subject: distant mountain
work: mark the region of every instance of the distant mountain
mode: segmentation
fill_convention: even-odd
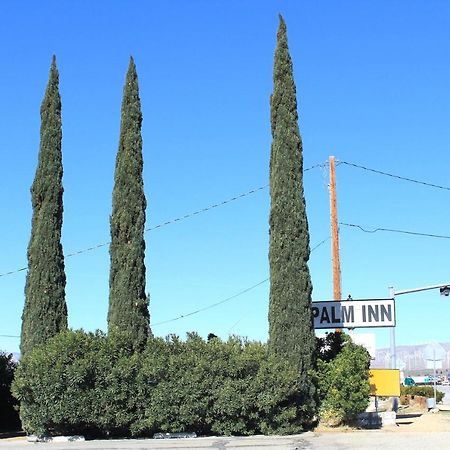
[[[422,345],[396,346],[396,356],[398,368],[408,371],[423,370],[427,369],[427,361],[424,352],[425,348],[430,344],[420,344]],[[372,360],[371,367],[374,368],[390,368],[390,348],[384,348],[376,350],[376,358]],[[440,344],[446,351],[441,364],[437,363],[436,368],[439,370],[449,371],[450,367],[450,342]]]

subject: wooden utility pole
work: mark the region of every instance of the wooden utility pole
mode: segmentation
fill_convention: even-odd
[[[341,292],[341,275],[339,249],[339,239],[338,218],[337,211],[336,188],[335,159],[334,155],[329,157],[330,179],[330,203],[331,225],[332,256],[333,287],[333,296],[334,300],[341,300],[342,297]]]

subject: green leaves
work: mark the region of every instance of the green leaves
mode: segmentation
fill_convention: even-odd
[[[346,335],[331,332],[326,339],[319,342],[324,346],[318,348],[325,350],[320,352],[322,359],[317,360],[318,393],[320,404],[319,415],[324,422],[331,421],[336,425],[342,422],[351,422],[359,412],[364,412],[369,402],[370,387],[369,382],[369,374],[370,356],[364,347],[353,344]]]
[[[33,212],[31,237],[28,248],[28,270],[25,291],[25,304],[22,318],[21,351],[23,355],[67,327],[67,308],[65,300],[65,289],[66,281],[63,252],[61,242],[61,232],[63,216],[63,195],[62,178],[63,174],[61,144],[62,137],[61,120],[61,101],[59,93],[59,77],[54,56],[53,58],[47,87],[41,107],[40,147],[36,174],[31,189]]]
[[[229,435],[274,434],[301,432],[311,422],[311,411],[306,402],[307,396],[296,369],[275,355],[268,354],[266,345],[234,338],[224,342],[216,338],[207,343],[195,333],[189,334],[185,343],[173,335],[166,339],[150,338],[143,352],[128,351],[122,344],[131,338],[118,330],[108,335],[70,331],[59,334],[44,345],[37,347],[23,358],[14,381],[14,395],[22,401],[20,412],[24,428],[28,433],[35,433],[138,436],[151,436],[156,432],[195,432],[200,435],[213,434]]]
[[[302,144],[298,126],[296,91],[292,70],[292,64],[287,42],[286,25],[280,15],[280,25],[278,30],[273,73],[274,86],[271,98],[271,120],[272,140],[270,164],[270,187],[271,205],[269,222],[270,226],[269,260],[270,266],[269,340],[269,348],[272,353],[287,360],[299,373],[301,385],[308,394],[302,399],[312,414],[315,408],[313,384],[307,373],[313,366],[315,338],[311,313],[311,301],[312,285],[308,265],[310,251],[308,226],[304,196],[302,175],[303,167]]]
[[[116,327],[129,333],[132,343],[137,348],[142,348],[150,333],[149,322],[148,300],[145,290],[146,269],[144,264],[145,250],[144,231],[146,215],[146,202],[143,183],[143,163],[141,129],[142,117],[136,68],[131,57],[124,87],[121,114],[120,138],[116,160],[115,175],[112,203],[112,212],[110,220],[111,232],[110,258],[111,262],[110,273],[110,286],[108,320],[108,331]]]
[[[434,390],[433,386],[420,386],[401,386],[401,396],[411,395],[412,396],[422,396],[428,398],[434,398]],[[437,403],[441,402],[445,395],[446,394],[436,389],[436,399]]]

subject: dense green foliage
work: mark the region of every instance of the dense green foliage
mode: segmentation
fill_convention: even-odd
[[[31,190],[33,211],[31,236],[28,248],[28,270],[25,291],[25,303],[22,320],[21,343],[21,354],[25,354],[35,346],[42,343],[62,330],[67,328],[67,308],[65,300],[65,287],[66,281],[63,252],[61,242],[61,232],[63,216],[63,195],[62,178],[63,174],[61,144],[62,137],[61,118],[61,101],[59,93],[59,78],[55,57],[53,57],[48,83],[40,111],[41,117],[40,146],[37,169]]]
[[[150,392],[144,393],[144,398],[151,398],[145,409],[145,419],[135,428],[135,432],[150,434],[155,430],[168,431],[195,431],[200,434],[243,435],[255,434],[292,433],[301,431],[311,421],[311,411],[303,409],[304,399],[296,370],[276,356],[268,356],[266,346],[259,343],[243,341],[235,337],[224,343],[218,338],[205,342],[197,334],[190,334],[185,343],[172,336],[168,341],[158,340],[151,340],[144,357],[144,362],[142,374],[143,379],[160,379]]]
[[[131,338],[137,347],[143,346],[149,334],[149,318],[148,301],[145,291],[146,268],[144,263],[145,251],[144,231],[146,214],[146,201],[143,184],[143,164],[141,131],[142,117],[136,68],[131,57],[124,88],[121,112],[120,140],[116,160],[114,186],[112,204],[110,258],[111,262],[110,273],[110,286],[108,320],[108,327],[109,331],[116,327],[130,334]]]
[[[18,404],[11,393],[11,387],[14,377],[14,373],[16,368],[16,364],[12,358],[12,354],[0,353],[0,431],[14,431],[20,429],[20,421],[18,413]]]
[[[420,396],[428,398],[434,398],[434,386],[401,386],[401,396],[409,395],[414,396]],[[446,394],[436,389],[436,402],[440,403]]]
[[[30,433],[43,434],[51,432],[58,434],[69,434],[106,435],[111,431],[125,434],[135,416],[133,406],[135,395],[134,380],[136,376],[134,369],[138,363],[137,354],[133,353],[125,337],[112,332],[108,339],[103,333],[88,334],[81,331],[66,331],[51,339],[47,344],[37,347],[23,358],[17,370],[13,386],[13,393],[20,401],[20,414],[24,430]]]
[[[329,362],[336,358],[336,356],[340,353],[342,349],[344,344],[349,340],[349,336],[342,332],[330,332],[321,337],[316,337],[316,350],[315,350],[317,357],[316,362],[322,361],[323,362]]]
[[[333,424],[348,423],[352,421],[358,413],[365,411],[369,403],[370,388],[369,377],[370,355],[364,347],[354,344],[344,333],[331,333],[322,342],[322,346],[317,363],[318,385],[318,395],[320,404],[319,415],[322,421],[327,422],[331,419]],[[329,357],[332,350],[333,356]]]
[[[303,167],[302,144],[298,126],[296,91],[293,75],[292,63],[287,42],[286,28],[283,18],[280,17],[273,73],[274,89],[271,99],[271,116],[272,142],[270,164],[270,191],[271,199],[270,222],[270,244],[269,251],[270,273],[269,336],[269,346],[273,352],[285,358],[299,368],[306,384],[308,379],[306,374],[313,366],[313,358],[315,343],[311,306],[312,285],[308,265],[310,251],[308,227],[303,188]]]
[[[166,339],[150,338],[143,352],[133,352],[127,336],[113,332],[106,336],[100,333],[88,334],[81,331],[68,331],[55,337],[43,346],[36,348],[22,360],[15,377],[13,392],[21,401],[21,418],[25,430],[30,433],[105,435],[118,435],[151,436],[156,432],[195,432],[199,434],[237,435],[295,433],[302,431],[312,421],[311,411],[306,409],[298,373],[290,364],[273,354],[268,354],[267,345],[230,338],[226,343],[215,337],[208,342],[191,333],[185,342],[173,336]]]

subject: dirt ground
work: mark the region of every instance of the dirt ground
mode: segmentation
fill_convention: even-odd
[[[382,428],[383,431],[396,432],[450,432],[450,406],[444,407],[441,406],[442,410],[434,412],[425,411],[415,408],[403,408],[397,413],[396,426],[386,426]],[[320,425],[313,431],[316,433],[345,433],[361,431],[361,429],[346,426],[336,427],[328,427]]]
[[[446,432],[450,431],[450,411],[440,411],[436,413],[430,412],[426,412],[417,417],[410,417],[416,415],[414,413],[398,415],[397,418],[397,431],[402,432],[415,432],[419,431],[432,432]],[[409,420],[408,421],[408,416],[410,416]],[[404,423],[409,421],[410,423]]]

